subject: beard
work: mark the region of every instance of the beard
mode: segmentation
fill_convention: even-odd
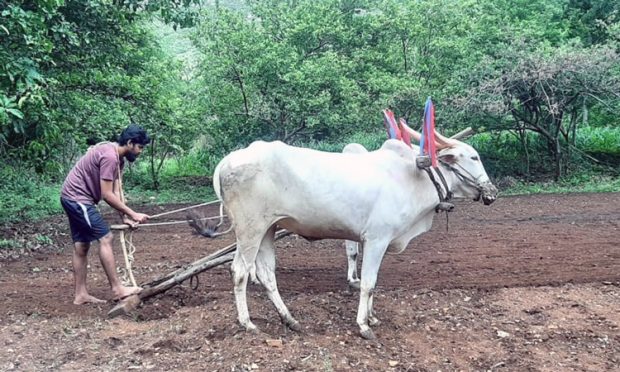
[[[137,155],[134,154],[130,152],[125,155],[125,159],[132,163],[137,159]]]

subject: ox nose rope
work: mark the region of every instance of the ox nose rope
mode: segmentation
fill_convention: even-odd
[[[449,228],[449,212],[453,211],[454,205],[448,201],[452,200],[453,194],[448,185],[444,175],[439,168],[425,166],[427,167],[421,167],[428,175],[436,190],[439,197],[440,203],[436,206],[435,211],[437,213],[442,212],[446,212],[446,233]],[[480,184],[474,176],[469,172],[457,163],[456,165],[467,174],[464,174],[454,166],[440,159],[440,164],[443,165],[455,174],[460,180],[469,184],[481,192],[483,190]],[[441,182],[441,186],[435,177],[432,169],[434,169],[438,176]],[[442,188],[443,187],[446,191],[444,196]]]
[[[456,164],[461,170],[468,175],[462,173],[454,166],[446,162],[442,162],[446,167],[456,174],[459,179],[469,184],[478,190],[480,192],[484,191],[482,187],[478,181],[478,178],[473,176],[470,172],[457,163]]]

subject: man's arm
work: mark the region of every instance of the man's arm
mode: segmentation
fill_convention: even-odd
[[[114,182],[107,180],[100,180],[102,198],[112,207],[121,213],[128,216],[133,220],[140,223],[144,222],[150,217],[147,215],[142,213],[138,213],[134,211],[122,202],[119,196],[120,192],[120,188],[115,188]],[[115,193],[118,192],[119,194]]]

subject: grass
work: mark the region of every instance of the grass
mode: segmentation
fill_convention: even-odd
[[[158,204],[187,203],[193,202],[200,203],[217,199],[211,186],[198,187],[185,185],[176,185],[168,184],[161,187],[158,191],[145,188],[140,186],[130,187],[125,186],[125,193],[128,199],[132,203],[139,203],[143,204],[147,203]]]
[[[523,195],[538,194],[561,193],[591,193],[614,192],[620,192],[620,177],[615,177],[599,175],[595,175],[585,179],[581,176],[568,177],[557,182],[535,182],[530,183],[519,181],[512,187],[502,192],[502,195]]]

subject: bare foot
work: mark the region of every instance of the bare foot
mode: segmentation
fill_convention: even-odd
[[[95,297],[91,295],[87,294],[88,295],[84,295],[76,296],[73,303],[76,305],[80,305],[88,303],[106,303],[106,301]]]
[[[132,295],[138,294],[142,291],[142,287],[128,287],[122,286],[117,289],[113,291],[113,300],[116,301],[121,300]]]

